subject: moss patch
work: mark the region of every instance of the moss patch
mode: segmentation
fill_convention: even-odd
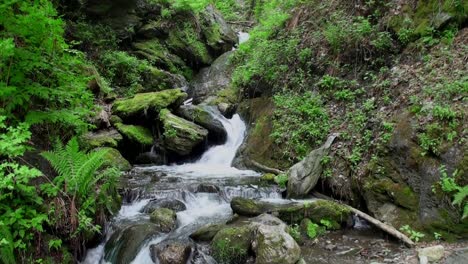
[[[240,227],[233,227],[225,228],[219,231],[214,238],[211,245],[212,245],[213,256],[218,263],[223,264],[241,264],[246,263],[247,257],[248,259],[248,254],[253,237],[251,228],[247,226]]]
[[[115,125],[118,131],[124,135],[127,138],[144,146],[149,146],[153,144],[153,137],[151,133],[151,131],[144,127],[132,125],[127,125],[119,123]]]
[[[117,149],[106,147],[102,148],[99,148],[95,150],[102,149],[103,149],[107,151],[107,153],[104,158],[105,158],[105,161],[103,166],[108,167],[113,167],[117,168],[122,171],[127,171],[131,169],[132,167],[130,163],[125,159]]]
[[[349,209],[345,206],[332,201],[319,200],[313,202],[307,203],[300,207],[291,207],[291,208],[279,211],[279,218],[289,223],[296,224],[300,223],[304,218],[309,218],[314,222],[320,224],[320,220],[327,220],[331,222],[342,223],[347,221],[351,214]]]
[[[138,94],[133,97],[134,98],[118,100],[114,103],[113,108],[114,113],[118,115],[123,118],[126,118],[138,115],[144,115],[147,111],[151,110],[157,112],[172,105],[177,105],[182,103],[187,96],[188,95],[179,89],[171,89],[158,92],[144,93]]]

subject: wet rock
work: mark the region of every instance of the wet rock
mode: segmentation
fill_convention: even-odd
[[[133,143],[142,146],[152,146],[153,144],[153,137],[151,131],[145,127],[133,125],[128,125],[120,123],[118,123],[114,125],[120,133],[128,140]]]
[[[109,147],[113,148],[117,147],[119,142],[123,139],[122,135],[115,129],[105,129],[107,130],[102,130],[95,132],[90,132],[80,137],[80,144],[82,148],[87,149],[92,149],[102,147]]]
[[[265,173],[267,174],[263,174],[261,178],[261,180],[269,182],[274,182],[274,180],[276,176],[275,174],[269,173]]]
[[[186,264],[190,257],[192,250],[191,244],[179,242],[175,242],[170,244],[160,245],[150,245],[150,252],[151,258],[155,263],[166,264]]]
[[[191,83],[190,91],[188,92],[191,98],[192,96],[194,104],[199,104],[209,97],[216,95],[219,91],[224,90],[230,87],[231,81],[232,67],[229,63],[229,58],[232,52],[227,52],[218,58],[212,63],[210,67],[201,69],[199,73],[196,75]]]
[[[94,117],[93,119],[92,117],[91,123],[96,126],[97,129],[108,129],[111,125],[110,120],[109,122],[110,116],[109,112],[105,109],[101,109]]]
[[[214,56],[216,57],[228,51],[232,50],[233,46],[237,43],[238,39],[236,34],[228,24],[227,24],[222,15],[219,11],[215,9],[213,5],[209,5],[206,9],[202,14],[202,32],[206,39],[207,44],[214,52]]]
[[[186,91],[188,88],[188,83],[185,78],[181,75],[171,73],[154,67],[151,67],[142,75],[144,86],[141,92],[151,92],[160,91],[168,89],[173,89],[177,88]]]
[[[134,50],[135,55],[142,59],[146,59],[147,61],[151,61],[152,64],[162,69],[164,69],[170,72],[190,71],[183,60],[178,56],[171,53],[161,40],[157,39],[149,39],[151,40],[140,41],[133,43],[132,46]],[[182,86],[178,88],[184,88]],[[186,84],[184,81],[184,86]]]
[[[118,230],[114,233],[106,244],[105,249],[104,259],[111,263],[122,264],[126,264],[131,262],[137,255],[142,244],[147,240],[158,235],[159,233],[159,229],[157,225],[150,223],[145,223],[143,224],[138,224],[129,226],[121,230]]]
[[[187,155],[191,153],[193,149],[205,140],[208,134],[208,130],[191,122],[176,116],[171,113],[167,110],[163,110],[160,114],[160,118],[164,126],[164,145],[167,150],[174,152],[182,156]]]
[[[303,197],[309,193],[315,186],[317,184],[318,180],[322,173],[322,165],[321,161],[323,157],[327,155],[331,146],[337,136],[338,135],[334,134],[329,137],[327,141],[324,145],[308,154],[306,158],[293,166],[289,169],[287,173],[288,177],[288,184],[287,189],[288,197],[294,198]]]
[[[147,213],[151,214],[153,212],[157,209],[163,208],[167,208],[172,210],[176,212],[178,212],[186,210],[186,205],[182,202],[180,200],[174,199],[164,198],[166,199],[157,199],[149,201],[149,202],[142,210],[143,213]]]
[[[196,192],[199,193],[218,193],[220,192],[220,188],[218,186],[211,184],[201,184],[197,186],[197,188]]]
[[[236,106],[233,104],[231,104],[223,102],[221,103],[219,103],[217,107],[218,107],[218,109],[222,115],[229,119],[234,115],[236,111]]]
[[[105,150],[106,152],[105,158],[103,166],[106,167],[114,167],[122,171],[129,171],[132,167],[130,163],[125,159],[117,149],[106,147],[102,148],[94,149],[96,150]]]
[[[434,262],[438,261],[444,257],[444,248],[442,245],[438,245],[436,246],[429,247],[418,249],[417,252],[418,250],[418,255],[420,259],[420,260],[426,258],[430,262]]]
[[[165,155],[158,153],[150,151],[139,154],[135,159],[135,162],[138,164],[145,164],[162,165],[166,164],[167,160]]]
[[[219,119],[215,118],[214,113],[211,113],[206,107],[191,105],[185,105],[177,109],[176,113],[180,116],[187,120],[189,120],[207,129],[210,134],[214,135],[216,139],[220,141],[224,141],[227,137],[227,133],[223,125]]]
[[[464,249],[459,249],[454,251],[446,258],[445,263],[448,264],[449,264],[468,263],[468,248],[462,248]]]
[[[220,224],[211,224],[203,226],[190,235],[190,239],[191,238],[197,241],[211,241],[218,232],[225,227],[226,227],[226,225]]]
[[[253,228],[247,225],[246,226],[236,227],[227,227],[220,230],[214,237],[211,244],[212,248],[212,255],[218,263],[233,264],[241,264],[245,263],[249,256],[248,253],[251,248],[251,245],[253,237]]]
[[[303,206],[298,206],[292,207],[279,211],[279,218],[289,223],[299,223],[305,218],[310,218],[313,222],[318,223],[323,219],[329,220],[335,228],[341,227],[341,225],[345,224],[350,217],[351,217],[351,213],[347,207],[338,203],[332,201],[322,200],[315,200],[317,201],[312,201],[302,205]]]
[[[150,214],[150,221],[156,225],[159,230],[159,231],[167,233],[174,229],[176,224],[176,218],[177,218],[176,214],[173,210],[166,208],[159,208],[155,210]]]
[[[183,103],[183,102],[187,96],[182,90],[178,89],[171,89],[158,92],[136,94],[133,98],[117,100],[114,104],[112,109],[115,114],[124,119],[131,119],[135,117],[141,117],[145,116],[149,114],[157,114],[161,110],[168,107],[173,106],[178,106]]]

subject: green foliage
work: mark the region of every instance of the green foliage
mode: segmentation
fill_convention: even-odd
[[[468,185],[463,186],[463,187],[457,184],[456,179],[458,175],[458,170],[454,171],[450,178],[447,172],[445,166],[440,167],[441,178],[439,183],[442,190],[446,193],[452,195],[452,204],[463,208],[462,219],[468,218]]]
[[[116,88],[116,91],[127,96],[133,95],[141,89],[141,85],[143,80],[142,75],[149,70],[150,66],[146,60],[141,60],[123,51],[108,51],[102,55],[101,62],[103,75],[109,80],[111,81],[111,85]]]
[[[282,188],[286,188],[288,180],[288,176],[285,174],[280,174],[276,176],[275,176],[274,180],[276,183],[277,184]]]
[[[425,236],[424,234],[413,229],[408,225],[405,225],[400,228],[400,231],[402,231],[411,237],[408,237],[415,242],[417,243],[421,239]]]
[[[328,133],[330,127],[328,115],[324,107],[320,96],[307,92],[301,95],[287,94],[274,95],[274,100],[276,107],[274,114],[273,127],[273,132],[271,135],[277,144],[284,146],[284,156],[294,160],[302,159],[310,151],[311,147],[317,146],[321,144]]]
[[[0,116],[0,225],[0,262],[8,264],[13,263],[17,263],[17,253],[19,252],[21,256],[34,244],[35,232],[44,232],[44,225],[47,220],[47,215],[41,212],[40,209],[43,204],[43,199],[39,196],[37,188],[32,185],[32,181],[43,174],[38,170],[16,163],[14,159],[23,154],[26,149],[25,144],[30,139],[31,135],[28,124],[22,123],[15,126],[8,126],[4,116]]]
[[[352,23],[342,17],[347,17],[343,14],[338,12],[333,14],[331,21],[325,27],[323,34],[325,38],[331,47],[335,52],[339,52],[348,46],[355,46],[364,41],[364,39],[370,36],[375,30],[368,19],[363,17],[356,17]],[[383,34],[378,34],[376,40],[372,41],[377,44],[376,46],[385,42],[384,46],[388,41],[387,36],[381,35]]]
[[[325,226],[326,229],[332,229],[334,228],[334,224],[333,221],[325,219],[321,219],[320,222],[321,225]]]
[[[46,0],[40,1],[9,1],[0,5],[0,23],[2,27],[0,35],[2,51],[0,55],[0,106],[4,114],[9,118],[14,117],[22,119],[26,117],[30,124],[47,122],[56,124],[63,127],[72,127],[81,131],[87,128],[87,123],[83,122],[90,113],[89,109],[92,107],[93,99],[91,92],[87,90],[87,79],[83,73],[85,64],[83,54],[75,50],[70,50],[63,37],[63,21],[57,18],[57,14],[51,2]]]
[[[307,225],[307,236],[311,239],[313,239],[325,233],[325,228],[315,223],[311,222],[310,221]]]
[[[295,224],[294,225],[288,226],[288,232],[294,240],[299,241],[301,240],[301,236],[300,229],[299,225]]]

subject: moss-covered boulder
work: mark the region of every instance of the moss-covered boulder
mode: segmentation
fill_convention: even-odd
[[[128,226],[122,229],[115,231],[110,238],[105,247],[104,259],[108,262],[112,263],[123,264],[131,263],[131,261],[135,258],[144,242],[153,237],[159,235],[159,228],[157,225],[150,223],[142,223]]]
[[[276,212],[292,208],[301,208],[304,206],[299,203],[279,203],[267,202],[258,200],[239,197],[234,197],[231,202],[231,207],[234,213],[244,216],[257,216],[265,213]]]
[[[79,141],[82,148],[89,150],[96,148],[103,147],[109,147],[116,148],[121,140],[123,139],[122,135],[115,129],[107,129],[103,130],[100,130],[96,132],[90,132],[81,136]]]
[[[262,175],[261,178],[262,181],[274,183],[275,181],[275,179],[276,175],[271,173],[266,173]]]
[[[167,110],[162,110],[160,113],[160,120],[162,121],[164,128],[164,145],[166,149],[171,151],[177,154],[182,156],[189,155],[193,149],[205,140],[208,134],[208,130],[191,122],[181,118],[171,113]]]
[[[141,211],[144,213],[150,213],[150,214],[157,209],[162,208],[167,208],[172,210],[176,212],[178,212],[186,210],[186,205],[181,201],[177,199],[163,198],[165,199],[154,199],[148,202],[148,203]]]
[[[225,227],[226,227],[226,225],[220,224],[208,224],[198,229],[190,235],[190,239],[191,238],[197,241],[211,241],[218,232]]]
[[[177,74],[173,74],[169,72],[153,67],[150,67],[142,76],[144,86],[141,91],[144,92],[152,92],[165,90],[179,88],[183,90],[188,90],[188,83],[185,78],[181,75]]]
[[[173,210],[166,208],[159,208],[155,210],[150,214],[150,221],[156,225],[161,232],[170,232],[175,227],[177,218],[176,214]]]
[[[286,232],[284,223],[279,225],[261,225],[256,229],[253,247],[256,256],[255,263],[258,264],[295,264],[300,259],[301,253],[301,249],[295,240]]]
[[[209,111],[217,111],[213,109],[209,110],[206,106],[185,105],[177,109],[176,113],[180,116],[187,120],[189,120],[205,128],[209,131],[209,135],[213,135],[213,138],[219,141],[224,141],[227,136],[227,132],[223,125],[219,120],[220,119],[215,118],[215,114]]]
[[[222,229],[215,235],[211,244],[212,250],[212,255],[218,263],[229,264],[245,264],[249,256],[249,252],[251,248],[251,244],[253,240],[253,228],[248,225],[237,227],[229,227]]]
[[[351,213],[347,206],[332,201],[322,200],[318,200],[305,203],[301,206],[297,206],[284,209],[279,211],[279,218],[288,223],[294,223],[298,224],[305,218],[310,218],[313,222],[318,223],[322,220],[326,220],[337,223],[342,224],[346,223],[351,215]]]
[[[151,146],[153,143],[153,137],[151,131],[145,127],[133,125],[128,125],[120,123],[115,124],[115,125],[117,129],[124,137],[132,142],[139,144],[142,146]]]
[[[228,51],[232,50],[232,47],[237,43],[238,39],[236,34],[225,20],[221,13],[212,6],[214,5],[209,5],[206,9],[201,15],[201,20],[202,32],[206,41],[206,43],[213,52],[214,56],[218,56]]]
[[[117,149],[108,147],[102,147],[104,148],[99,148],[95,150],[102,149],[106,151],[105,160],[103,166],[106,167],[114,167],[122,171],[127,171],[131,169],[132,167],[130,163],[125,159]]]
[[[188,95],[179,89],[171,89],[158,92],[136,94],[133,98],[117,100],[114,104],[112,109],[113,113],[124,119],[130,119],[133,117],[140,117],[144,116],[148,114],[152,114],[156,115],[160,110],[173,106],[177,106],[181,104]]]

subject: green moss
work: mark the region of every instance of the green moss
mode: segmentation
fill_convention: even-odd
[[[221,90],[217,92],[216,99],[211,102],[211,104],[218,104],[222,103],[235,104],[238,102],[239,98],[239,89],[234,87],[229,87],[229,88]]]
[[[140,143],[140,144],[145,146],[149,146],[153,144],[153,137],[151,131],[144,127],[132,125],[127,125],[119,123],[115,125],[118,131],[127,138],[133,141]]]
[[[212,245],[213,256],[218,263],[223,264],[242,264],[246,263],[252,239],[252,231],[250,227],[246,226],[240,227],[233,227],[225,228],[219,231],[214,238],[211,245]]]
[[[120,117],[116,115],[112,115],[109,120],[112,125],[117,125],[115,124],[123,123],[123,121]]]
[[[174,228],[176,219],[176,214],[173,210],[166,208],[158,208],[151,213],[150,217],[150,221],[156,224],[160,228],[162,232],[168,232],[172,230]]]
[[[305,218],[310,218],[314,222],[320,224],[321,220],[325,219],[331,222],[335,222],[339,224],[346,222],[350,215],[350,210],[345,206],[332,201],[320,200],[307,203],[300,207],[293,207],[283,210],[279,210],[279,218],[289,223],[299,223]]]
[[[107,151],[107,153],[105,157],[105,161],[103,166],[108,167],[115,167],[122,171],[127,171],[131,169],[132,167],[130,163],[125,159],[117,149],[106,147],[102,148],[97,148],[99,149],[103,149]]]
[[[110,147],[114,148],[117,147],[119,142],[123,139],[122,135],[121,135],[114,130],[113,129],[113,133],[111,129],[111,131],[105,131],[91,132],[84,135],[80,137],[79,142],[80,142],[80,146],[84,149],[90,150],[95,148],[104,147]]]
[[[368,180],[365,189],[371,192],[377,193],[376,197],[380,197],[380,201],[390,200],[396,204],[408,209],[413,210],[417,210],[419,203],[419,199],[417,195],[413,191],[410,187],[405,184],[401,183],[394,183],[391,179],[387,178],[375,180]]]
[[[181,103],[188,95],[179,89],[171,89],[158,92],[136,94],[133,98],[127,99],[118,100],[114,103],[113,108],[114,113],[121,117],[126,118],[138,115],[144,115],[148,110],[159,111],[172,105],[177,105]]]
[[[267,174],[263,174],[261,178],[261,180],[269,182],[274,182],[275,180],[276,175],[271,173],[265,173]]]

